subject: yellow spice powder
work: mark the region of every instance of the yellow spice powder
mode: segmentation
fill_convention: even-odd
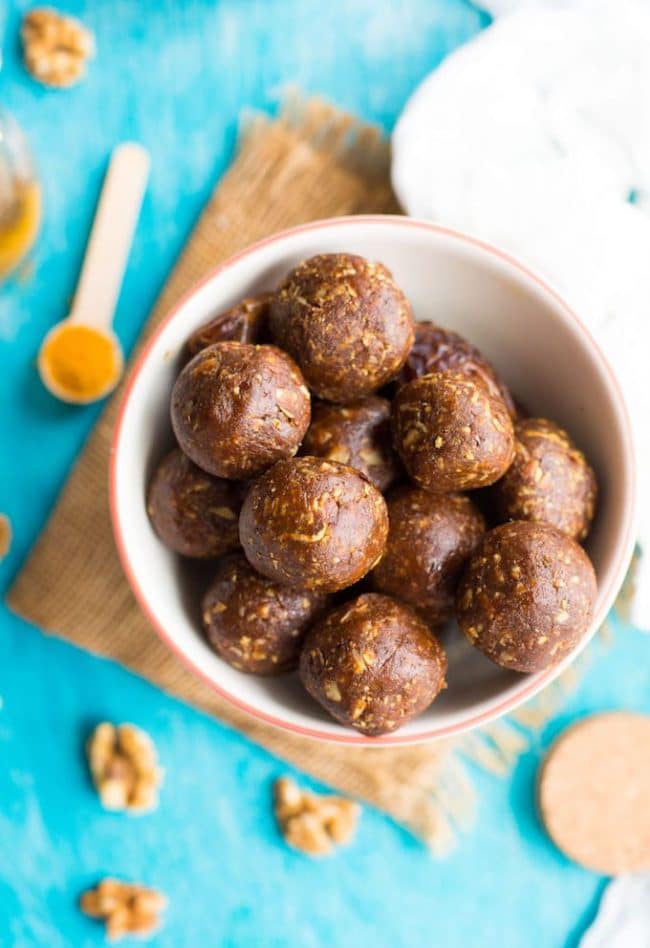
[[[104,393],[115,379],[119,371],[119,362],[112,340],[103,333],[88,326],[72,324],[56,332],[48,342],[42,355],[44,365],[53,382],[60,388],[76,398],[91,399]]]

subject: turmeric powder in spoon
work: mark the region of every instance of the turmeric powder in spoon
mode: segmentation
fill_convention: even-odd
[[[44,339],[38,358],[38,368],[44,384],[54,395],[67,402],[85,404],[106,396],[118,382],[123,370],[123,357],[119,341],[111,328],[114,313],[148,175],[149,158],[145,149],[135,143],[126,143],[114,149],[96,214],[71,312],[67,318],[53,327]]]
[[[114,387],[122,372],[123,361],[119,344],[112,333],[79,323],[66,321],[48,334],[39,354],[39,371],[50,390],[64,400],[82,403],[94,401],[106,394]]]

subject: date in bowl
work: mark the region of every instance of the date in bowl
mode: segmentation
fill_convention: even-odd
[[[604,356],[581,321],[554,289],[512,257],[474,238],[425,222],[394,216],[360,216],[315,222],[269,237],[230,258],[187,295],[164,320],[137,359],[124,394],[114,434],[110,474],[110,504],[115,539],[126,575],[140,606],[161,637],[191,671],[231,703],[263,721],[300,735],[340,743],[379,746],[403,745],[456,735],[510,712],[545,687],[572,662],[607,615],[623,580],[634,545],[635,469],[631,430],[621,390]],[[348,730],[326,716],[294,677],[260,678],[241,674],[221,660],[208,646],[201,633],[199,606],[202,591],[200,571],[190,570],[159,542],[146,516],[145,495],[152,469],[172,441],[169,417],[169,398],[188,335],[214,315],[243,298],[276,286],[289,269],[313,254],[346,251],[385,263],[406,294],[417,318],[433,320],[466,336],[483,351],[531,414],[550,417],[570,431],[595,468],[601,492],[597,514],[586,544],[598,578],[598,595],[590,630],[559,664],[538,674],[524,675],[496,667],[451,630],[445,641],[449,657],[448,688],[424,714],[393,734],[371,738]]]

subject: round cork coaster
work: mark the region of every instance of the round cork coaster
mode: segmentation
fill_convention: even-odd
[[[650,716],[625,712],[613,712],[592,716],[567,729],[552,746],[541,769],[538,788],[541,817],[552,839],[567,856],[587,868],[609,875],[650,869]]]

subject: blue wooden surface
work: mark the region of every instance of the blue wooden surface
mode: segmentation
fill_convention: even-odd
[[[534,815],[533,790],[536,765],[548,741],[566,722],[588,711],[624,705],[650,711],[647,677],[650,639],[628,628],[610,649],[600,648],[583,684],[506,781],[476,773],[481,800],[478,826],[446,861],[435,863],[416,841],[381,815],[366,809],[355,844],[329,861],[313,862],[284,847],[270,818],[269,791],[273,778],[291,770],[238,735],[161,694],[125,671],[42,635],[1,608],[0,630],[0,946],[91,946],[103,943],[99,928],[76,910],[77,893],[107,873],[147,882],[170,894],[166,929],[153,942],[161,946],[427,946],[572,946],[593,911],[603,881],[567,863],[546,840]],[[66,313],[110,147],[127,137],[142,141],[152,151],[152,176],[117,317],[117,331],[129,349],[191,225],[233,152],[238,116],[243,107],[273,109],[283,86],[295,82],[390,128],[411,88],[451,49],[485,25],[486,19],[463,0],[415,0],[398,6],[369,0],[229,0],[69,1],[65,8],[81,16],[96,32],[100,52],[86,82],[71,92],[48,92],[30,81],[21,68],[16,38],[23,2],[12,4],[6,23],[1,101],[18,116],[32,140],[45,186],[46,217],[31,278],[0,290],[0,509],[12,515],[15,543],[0,572],[4,591],[42,525],[72,462],[98,411],[58,405],[39,385],[33,361],[44,332]],[[167,774],[159,812],[136,820],[105,813],[99,807],[86,775],[81,747],[89,728],[100,719],[132,720],[152,733]]]

